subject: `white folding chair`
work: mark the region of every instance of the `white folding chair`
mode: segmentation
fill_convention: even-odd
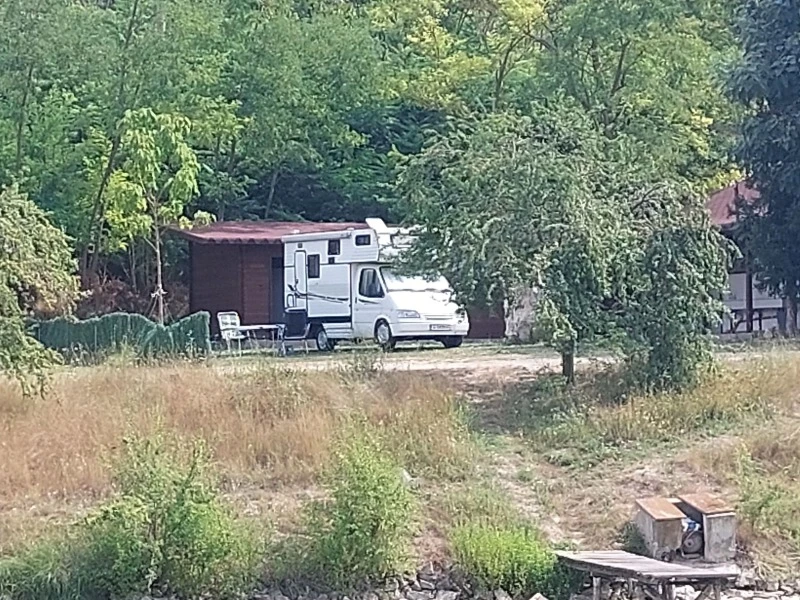
[[[240,316],[236,311],[218,312],[217,318],[221,336],[226,345],[228,352],[232,351],[232,342],[236,342],[239,354],[241,354],[242,348],[242,341],[248,337],[240,330]]]

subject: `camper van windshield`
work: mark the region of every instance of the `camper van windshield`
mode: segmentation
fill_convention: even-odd
[[[413,277],[401,275],[395,272],[390,268],[383,267],[381,271],[388,291],[425,291],[446,292],[450,292],[450,286],[446,279],[442,277],[432,280],[428,280],[422,277]]]

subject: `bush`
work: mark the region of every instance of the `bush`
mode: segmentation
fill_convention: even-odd
[[[411,541],[414,498],[402,480],[398,467],[374,436],[367,432],[360,432],[341,444],[335,455],[335,461],[329,480],[330,499],[313,504],[307,512],[307,546],[289,561],[305,572],[293,574],[307,577],[317,583],[339,589],[357,587],[401,570]]]
[[[210,313],[198,312],[173,323],[167,327],[158,324],[139,314],[115,313],[80,321],[72,317],[62,317],[37,323],[32,327],[36,338],[46,347],[60,352],[73,361],[77,357],[86,357],[95,362],[126,348],[134,348],[139,358],[159,358],[175,356],[185,356],[192,357],[205,355],[210,352]]]
[[[554,553],[548,544],[537,531],[526,527],[497,527],[481,524],[467,524],[455,528],[452,535],[452,542],[456,561],[464,571],[480,585],[490,590],[503,589],[513,595],[530,595],[540,593],[551,599],[568,598],[576,580],[566,568],[560,566]]]
[[[15,600],[37,600],[50,598],[87,599],[124,596],[134,593],[166,592],[188,597],[212,594],[216,597],[235,597],[254,583],[262,553],[253,531],[238,522],[221,502],[210,481],[207,456],[202,446],[194,445],[189,452],[179,446],[169,446],[160,438],[133,440],[126,445],[126,453],[117,470],[119,496],[90,515],[63,539],[43,542],[23,554],[0,565],[0,591]]]

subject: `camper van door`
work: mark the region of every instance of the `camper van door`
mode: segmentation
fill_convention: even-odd
[[[294,257],[294,287],[295,303],[293,308],[298,310],[307,311],[308,276],[307,265],[307,256],[305,250],[296,250]]]

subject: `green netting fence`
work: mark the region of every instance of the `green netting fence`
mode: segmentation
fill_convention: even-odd
[[[210,351],[210,314],[206,312],[197,312],[166,326],[156,323],[139,314],[113,313],[99,317],[82,320],[71,317],[60,317],[52,320],[37,322],[32,327],[32,332],[43,345],[60,352],[68,359],[81,358],[99,359],[122,351],[134,351],[139,358],[195,357],[207,355]]]

